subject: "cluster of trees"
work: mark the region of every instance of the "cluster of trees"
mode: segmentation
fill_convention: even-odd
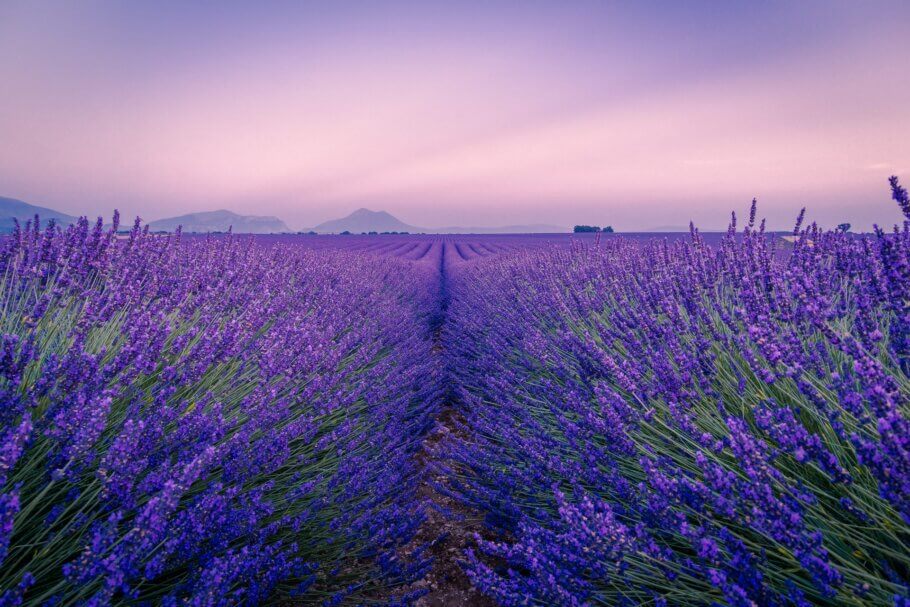
[[[614,229],[610,226],[606,226],[602,228],[598,226],[580,225],[576,225],[573,229],[573,233],[587,233],[594,232],[613,233]]]

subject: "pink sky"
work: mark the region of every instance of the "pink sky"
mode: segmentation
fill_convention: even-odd
[[[426,226],[458,225],[610,223],[627,231],[695,221],[708,229],[723,226],[731,209],[744,210],[754,195],[774,227],[789,227],[800,206],[809,206],[809,216],[829,225],[847,220],[859,228],[898,221],[900,213],[888,201],[886,176],[896,172],[910,182],[910,11],[899,4],[813,3],[725,6],[694,3],[684,10],[654,3],[621,10],[597,5],[530,2],[454,9],[441,4],[345,4],[326,11],[298,3],[274,4],[268,11],[213,4],[126,6],[104,2],[46,4],[14,1],[0,7],[0,193],[74,214],[110,214],[113,208],[149,219],[223,207],[241,213],[276,214],[298,229],[366,207],[387,210],[409,223]]]

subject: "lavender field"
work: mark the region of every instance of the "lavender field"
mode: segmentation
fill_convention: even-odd
[[[84,220],[64,230],[27,224],[0,242],[0,605],[468,604],[487,605],[909,605],[910,586],[910,201],[895,180],[892,193],[908,220],[892,230],[856,235],[798,224],[790,240],[765,232],[755,212],[724,234],[472,236],[275,236],[151,234],[138,223],[127,235]]]

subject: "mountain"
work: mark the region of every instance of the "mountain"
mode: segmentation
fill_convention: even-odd
[[[410,232],[424,232],[428,230],[406,224],[385,211],[373,211],[362,208],[343,218],[324,222],[316,226],[313,230],[320,233],[338,233],[346,231],[357,233],[374,231],[379,232],[403,231]]]
[[[646,230],[638,230],[639,232],[650,233],[660,232],[677,233],[688,233],[690,229],[689,225],[665,225],[652,227]],[[694,226],[702,233],[707,233],[726,232],[727,227],[717,226],[712,227],[708,226],[701,226],[697,224]]]
[[[450,234],[481,234],[514,233],[555,233],[568,232],[566,228],[557,226],[542,224],[503,226],[499,227],[454,227],[432,228],[419,227],[407,224],[385,211],[377,211],[361,208],[344,218],[327,221],[316,226],[313,230],[320,233],[340,233],[346,231],[357,234],[365,232],[400,232]]]
[[[424,228],[407,224],[385,211],[373,211],[362,208],[343,218],[324,222],[312,229],[321,233],[338,233],[347,231],[358,234],[364,232],[398,232],[452,234],[561,233],[570,231],[564,227],[542,224],[518,225],[495,227],[462,227]],[[173,231],[180,225],[185,233],[225,232],[230,228],[236,233],[284,233],[292,231],[281,219],[273,216],[240,215],[226,210],[193,213],[170,218],[164,218],[148,223],[151,231]],[[43,225],[51,218],[62,227],[75,222],[77,218],[54,210],[29,204],[17,199],[0,197],[0,233],[12,231],[14,218],[23,224],[38,214]]]
[[[647,233],[660,232],[674,233],[681,232],[689,232],[689,226],[677,225],[664,225],[660,226],[655,226],[642,231]]]
[[[0,233],[11,232],[14,228],[14,218],[22,224],[38,215],[43,226],[47,221],[52,219],[59,225],[63,227],[76,221],[76,218],[48,208],[32,205],[17,199],[0,197]]]
[[[529,224],[527,225],[518,225],[487,227],[461,227],[457,226],[432,229],[427,231],[435,233],[448,234],[513,234],[552,233],[565,233],[570,232],[569,228],[547,224]]]
[[[229,228],[235,233],[274,233],[291,232],[290,228],[279,218],[272,216],[263,216],[241,215],[225,210],[193,213],[174,217],[157,220],[149,223],[149,230],[154,231],[173,231],[181,225],[184,233],[226,232]]]

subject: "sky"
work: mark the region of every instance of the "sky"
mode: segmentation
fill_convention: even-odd
[[[305,228],[363,207],[390,212],[414,226],[607,223],[623,231],[696,224],[707,230],[725,227],[730,211],[746,212],[753,195],[772,228],[789,229],[802,206],[823,226],[849,222],[857,229],[900,221],[900,212],[889,200],[887,177],[895,173],[910,181],[910,2],[564,2],[192,2],[40,1],[0,0],[0,194],[73,214],[139,216],[146,220],[214,209],[281,217],[293,228]]]

